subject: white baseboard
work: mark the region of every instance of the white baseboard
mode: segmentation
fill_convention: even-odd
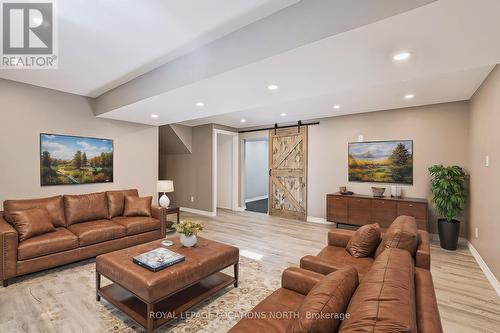
[[[496,292],[499,297],[500,295],[500,284],[498,280],[495,276],[482,258],[478,251],[475,248],[469,241],[468,243],[468,248],[482,270],[488,280]]]
[[[306,222],[314,223],[330,225],[334,225],[334,223],[333,222],[329,222],[324,218],[309,216],[307,216],[306,220],[308,221]]]
[[[242,206],[238,206],[240,207],[237,207],[235,211],[241,211],[239,212],[244,211],[246,210],[246,207]]]
[[[181,212],[182,211],[191,213],[200,215],[214,217],[216,216],[216,212],[201,210],[185,207],[180,207]]]
[[[261,196],[245,199],[245,203],[259,200],[267,199],[268,197],[268,195],[265,195]]]

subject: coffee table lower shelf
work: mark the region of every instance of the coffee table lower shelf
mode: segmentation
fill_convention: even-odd
[[[147,303],[129,291],[115,283],[97,289],[97,300],[102,297],[127,315],[150,332],[166,323],[195,305],[208,298],[217,292],[232,284],[236,284],[236,279],[222,272],[218,272],[199,281],[195,284],[166,297],[151,304]],[[157,314],[162,314],[157,318],[148,318],[148,312],[153,312]],[[100,275],[96,278],[100,279]]]

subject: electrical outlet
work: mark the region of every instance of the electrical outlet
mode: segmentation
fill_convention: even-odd
[[[486,155],[485,158],[485,167],[489,167],[489,155]]]
[[[191,202],[194,202],[195,201],[194,196],[191,196],[190,199]]]
[[[478,227],[475,227],[475,238],[478,238]]]

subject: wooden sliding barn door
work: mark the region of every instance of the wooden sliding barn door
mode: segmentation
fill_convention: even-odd
[[[269,214],[276,216],[301,220],[306,220],[307,197],[307,126],[298,127],[273,130],[269,130]]]

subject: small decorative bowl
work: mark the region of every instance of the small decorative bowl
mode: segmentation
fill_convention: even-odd
[[[387,188],[377,187],[372,187],[373,196],[376,197],[383,197],[384,193],[386,189]]]

